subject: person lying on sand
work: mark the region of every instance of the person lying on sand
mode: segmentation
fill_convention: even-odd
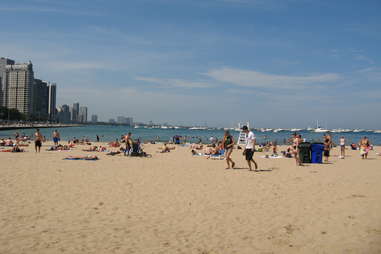
[[[89,155],[85,156],[69,156],[63,159],[68,160],[98,160],[99,158],[95,155]]]
[[[201,144],[197,144],[193,143],[192,145],[191,143],[190,149],[195,150],[202,150],[203,149],[203,145]]]
[[[91,146],[87,149],[83,149],[83,151],[90,152],[98,151],[98,146]]]
[[[172,151],[170,150],[175,150],[175,147],[173,146],[168,146],[167,142],[166,144],[165,142],[163,146],[159,148],[161,150],[160,153],[166,153]]]
[[[108,152],[106,155],[114,156],[118,154],[121,154],[123,152],[119,151],[110,151],[112,152]]]
[[[48,149],[46,150],[49,151],[65,151],[70,150],[70,146],[66,145],[64,145],[60,144],[56,146],[52,146]]]

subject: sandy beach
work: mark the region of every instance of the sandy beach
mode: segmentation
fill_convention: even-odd
[[[35,154],[33,146],[29,146],[26,153],[0,153],[0,253],[9,254],[36,253],[177,253],[221,254],[284,253],[381,253],[381,157],[374,152],[381,152],[381,147],[376,147],[367,160],[361,160],[358,151],[347,150],[347,159],[339,159],[337,147],[333,150],[330,164],[308,164],[302,167],[296,167],[294,159],[272,159],[260,158],[266,153],[257,153],[253,156],[259,164],[260,172],[249,172],[241,150],[235,149],[233,153],[238,169],[227,171],[225,161],[192,156],[188,147],[179,147],[169,153],[155,153],[160,145],[144,145],[146,152],[152,154],[152,158],[136,158],[120,156],[107,156],[103,153],[81,151],[85,146],[78,146],[71,151],[47,152],[49,143],[45,143],[40,154]],[[99,161],[63,161],[64,156],[96,154]]]

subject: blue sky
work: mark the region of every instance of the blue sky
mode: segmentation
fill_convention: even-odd
[[[381,89],[381,1],[247,0],[65,0],[21,0],[17,1],[1,1],[0,12],[2,23],[0,31],[0,56],[9,57],[19,62],[32,60],[36,77],[58,83],[58,104],[71,104],[77,101],[88,106],[90,114],[95,112],[103,121],[121,115],[132,116],[139,121],[167,122],[177,124],[207,124],[211,126],[232,126],[241,121],[250,121],[255,127],[305,127],[314,125],[316,120],[330,128],[343,127],[380,129]]]

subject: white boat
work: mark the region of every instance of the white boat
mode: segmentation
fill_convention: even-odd
[[[329,132],[330,130],[322,128],[323,127],[320,127],[318,122],[317,120],[317,125],[315,126],[317,126],[313,131],[317,133]]]
[[[294,128],[289,131],[295,132],[298,132],[302,130],[303,129]]]
[[[319,127],[315,129],[314,128],[314,132],[318,133],[329,132],[329,130],[328,129],[324,129],[324,128]]]

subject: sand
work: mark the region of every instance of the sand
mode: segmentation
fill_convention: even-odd
[[[293,159],[273,159],[259,158],[265,153],[256,153],[255,158],[260,166],[261,172],[248,172],[241,150],[234,150],[233,157],[239,169],[225,171],[225,161],[191,156],[189,148],[179,147],[169,153],[163,154],[155,153],[159,145],[146,145],[145,150],[152,154],[153,158],[134,158],[119,156],[109,157],[102,153],[88,153],[80,151],[84,147],[78,147],[71,151],[53,152],[45,151],[48,144],[44,144],[42,153],[36,155],[31,146],[26,153],[0,153],[0,254],[39,253],[203,253],[249,254],[256,253],[381,253],[381,158],[372,151],[368,160],[361,160],[357,151],[347,150],[348,157],[344,160],[337,158],[338,150],[332,150],[331,164],[309,164],[303,167],[297,167]],[[68,161],[62,160],[66,155],[96,154],[100,157],[100,161]],[[381,152],[381,148],[376,146],[376,151]]]

